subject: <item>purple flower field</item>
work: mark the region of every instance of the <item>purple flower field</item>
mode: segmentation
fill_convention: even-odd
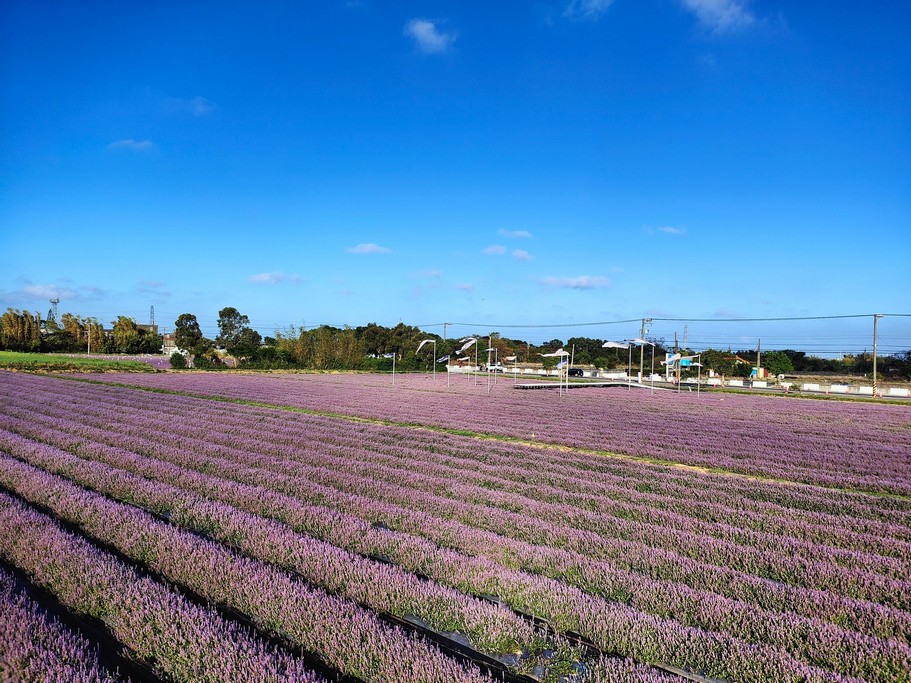
[[[511,681],[684,681],[683,671],[723,681],[840,681],[911,682],[911,427],[911,412],[900,407],[727,395],[689,396],[617,390],[518,391],[502,376],[491,391],[467,378],[404,376],[392,387],[389,377],[354,375],[132,375],[116,381],[198,395],[189,396],[19,373],[0,373],[0,599],[0,613],[19,614],[45,636],[27,646],[21,627],[0,629],[0,666],[44,666],[46,680],[119,680],[93,660],[91,637],[62,628],[3,583],[4,567],[15,568],[73,612],[100,619],[128,654],[166,681],[224,680],[481,681],[505,675],[483,666],[492,660]],[[436,648],[412,623],[460,644],[477,660]],[[308,411],[227,402],[205,397],[229,397]],[[591,451],[619,451],[639,458],[605,456]]]
[[[111,380],[135,385],[299,407],[310,410],[507,436],[522,440],[614,452],[710,468],[718,468],[777,479],[873,491],[911,495],[911,411],[905,406],[733,394],[656,392],[638,389],[574,389],[561,398],[555,390],[515,390],[511,377],[498,377],[488,397],[486,377],[453,376],[450,387],[444,374],[399,376],[394,387],[389,376],[338,374],[230,375],[168,374],[111,376]]]

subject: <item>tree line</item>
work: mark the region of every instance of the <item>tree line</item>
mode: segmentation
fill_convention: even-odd
[[[103,324],[94,317],[79,317],[71,313],[64,313],[57,322],[53,317],[43,321],[38,313],[8,308],[0,317],[0,350],[53,353],[73,353],[88,352],[104,354],[152,354],[161,352],[162,337],[139,325],[131,317],[121,316],[111,322],[111,329],[106,333]]]
[[[611,370],[626,369],[631,357],[634,373],[639,371],[639,349],[602,349],[603,340],[585,337],[554,339],[537,344],[492,333],[477,335],[477,343],[460,356],[457,352],[466,344],[465,338],[446,338],[403,323],[390,327],[372,323],[356,327],[321,326],[314,328],[291,326],[264,337],[250,326],[250,318],[231,306],[218,311],[218,333],[213,340],[204,337],[195,314],[184,313],[175,320],[176,346],[183,351],[171,363],[179,368],[191,362],[195,368],[226,368],[225,356],[233,358],[233,365],[256,369],[299,369],[391,371],[394,357],[398,370],[431,370],[434,359],[431,343],[417,349],[423,340],[435,341],[436,358],[469,358],[474,365],[476,347],[478,364],[485,366],[489,360],[504,365],[538,363],[549,369],[560,359],[541,356],[561,348],[573,352],[573,364]],[[10,308],[0,318],[0,349],[13,351],[122,354],[161,353],[163,339],[128,316],[117,316],[107,333],[98,319],[65,313],[57,320],[42,320],[39,314]],[[839,358],[823,358],[790,349],[762,352],[761,364],[772,375],[815,372],[864,375],[872,372],[872,353],[847,354]],[[699,354],[703,375],[710,369],[727,377],[748,376],[756,362],[756,350],[729,350],[707,349]],[[877,358],[878,374],[911,379],[911,351]],[[655,344],[656,372],[663,372],[660,362],[673,348],[662,339],[648,339]],[[643,371],[651,370],[651,347],[646,347]],[[684,377],[696,373],[696,369],[682,371]],[[685,355],[694,355],[693,350],[679,349]]]

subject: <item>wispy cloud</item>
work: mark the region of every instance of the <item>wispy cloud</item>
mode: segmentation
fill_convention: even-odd
[[[136,292],[140,294],[167,297],[171,297],[171,292],[167,290],[163,282],[151,280],[144,280],[137,283]]]
[[[280,271],[269,272],[251,275],[247,278],[251,282],[257,284],[274,285],[282,283],[290,283],[295,284],[301,281],[300,275],[294,274],[286,274]]]
[[[608,278],[603,276],[594,276],[582,275],[573,277],[561,277],[551,276],[545,277],[540,280],[542,284],[552,287],[582,290],[586,290],[606,288],[610,286],[610,282]]]
[[[434,21],[422,18],[415,18],[408,21],[404,28],[404,34],[414,40],[419,50],[427,54],[436,54],[448,52],[457,37],[455,33],[442,31]]]
[[[130,138],[116,141],[111,143],[107,146],[109,150],[125,150],[139,152],[147,152],[156,148],[153,142],[147,139],[143,140],[137,140]]]
[[[468,292],[472,291],[476,288],[473,283],[462,283],[454,285],[454,289],[461,291],[465,291]]]
[[[417,276],[427,278],[438,279],[442,277],[443,273],[441,270],[435,269],[424,269],[417,272]]]
[[[599,20],[613,3],[613,0],[570,0],[565,7],[562,16],[567,19],[578,21],[579,20],[595,21]]]
[[[49,299],[53,298],[68,299],[74,299],[79,297],[79,293],[71,288],[61,287],[56,285],[38,284],[29,284],[22,288],[21,293],[26,297],[36,299]]]
[[[381,246],[374,243],[362,243],[352,247],[346,248],[346,253],[359,254],[380,254],[391,253],[390,249]]]
[[[506,253],[506,247],[502,245],[490,245],[481,251],[486,255],[502,255]]]
[[[744,0],[682,0],[682,4],[686,9],[695,14],[700,23],[715,33],[722,33],[734,31],[749,26],[757,21]]]
[[[177,98],[169,97],[165,98],[163,105],[165,112],[172,114],[187,114],[196,117],[204,116],[212,113],[218,110],[217,104],[207,98],[200,96],[189,98]]]
[[[664,226],[657,228],[658,231],[666,234],[677,235],[681,235],[686,234],[686,230],[684,228],[680,228],[671,226]]]
[[[500,229],[498,232],[501,236],[509,238],[522,239],[528,239],[532,238],[532,234],[526,230],[510,230]]]
[[[514,259],[521,261],[531,261],[532,257],[527,250],[517,249],[513,250],[511,254]]]

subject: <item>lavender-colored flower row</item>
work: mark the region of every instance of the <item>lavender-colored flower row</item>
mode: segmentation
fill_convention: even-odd
[[[614,493],[638,494],[640,489],[664,492],[663,503],[683,511],[691,500],[704,504],[711,502],[710,516],[714,519],[720,516],[730,523],[738,523],[745,507],[756,505],[762,525],[799,516],[836,534],[843,526],[848,533],[854,531],[887,539],[911,541],[911,506],[906,502],[797,486],[784,486],[767,482],[745,481],[735,477],[704,474],[698,477],[661,466],[563,452],[557,460],[538,449],[489,441],[479,451],[476,440],[423,431],[420,444],[426,450],[448,453],[486,464],[533,484],[563,476],[572,488],[595,486],[595,491],[613,483]],[[215,443],[231,443],[248,438],[235,416],[236,407],[209,403],[203,416],[194,419],[194,400],[172,396],[165,403],[144,393],[82,384],[71,389],[72,396],[96,396],[112,407],[123,406],[132,411],[135,420],[149,419],[134,410],[155,403],[154,418],[159,422],[171,414],[180,418],[171,422],[170,429],[179,431],[183,422],[200,430]],[[270,430],[270,440],[291,445],[301,441],[301,434],[309,442],[320,442],[321,435],[312,429],[326,423],[324,419],[271,410],[249,409],[243,412],[254,430]],[[409,439],[410,430],[359,424],[335,423],[326,443],[355,444],[369,449],[373,443],[396,443]],[[78,411],[78,406],[62,396],[58,407]],[[30,391],[35,387],[9,387],[0,382],[0,389]],[[651,495],[648,503],[653,506],[656,497]],[[580,470],[584,471],[584,481],[579,481]],[[57,391],[66,392],[58,383]],[[90,419],[95,413],[84,413]]]
[[[30,502],[45,506],[60,518],[78,525],[87,533],[155,571],[159,575],[198,594],[216,604],[225,605],[246,614],[263,630],[277,633],[349,675],[369,681],[454,683],[485,680],[478,672],[464,668],[433,647],[379,621],[374,615],[343,600],[312,589],[275,568],[238,556],[217,544],[153,519],[149,514],[76,487],[60,478],[6,458],[2,475],[11,489]]]
[[[837,616],[837,620],[841,622],[842,621],[844,621],[844,617],[843,616],[839,616],[838,618]],[[809,611],[811,614],[814,613],[814,608],[811,606]],[[727,583],[726,579],[725,581],[723,581],[721,582],[725,584]],[[839,610],[835,612],[836,615],[839,614]],[[815,599],[811,602],[815,602],[819,599]],[[716,587],[712,587],[717,590],[717,586]],[[663,574],[666,575],[666,574],[667,573]],[[660,573],[659,576],[661,575]],[[687,579],[689,578],[688,576]],[[722,590],[724,590],[723,588]],[[791,599],[793,599],[792,597]],[[817,609],[816,611],[818,611]],[[726,586],[725,587],[726,589]]]
[[[704,474],[695,478],[692,472],[680,472],[661,467],[609,458],[597,458],[565,452],[556,460],[538,449],[488,441],[479,452],[475,440],[424,431],[421,435],[421,447],[482,462],[513,476],[522,476],[532,484],[564,476],[574,489],[608,478],[607,484],[619,483],[621,492],[636,493],[639,489],[665,491],[664,503],[677,510],[693,499],[697,502],[711,502],[713,519],[719,515],[714,506],[724,504],[731,515],[728,523],[739,523],[743,508],[756,500],[762,525],[796,516],[811,516],[820,527],[835,533],[843,527],[868,535],[875,534],[887,539],[911,541],[911,506],[907,502],[796,486],[784,486],[767,482],[744,481],[734,477]],[[284,436],[273,430],[269,437],[281,443],[299,442],[297,431],[302,431],[310,441],[319,440],[319,435],[312,436],[312,425],[325,423],[323,419],[255,408],[256,428],[279,427]],[[336,423],[329,442],[348,443],[360,440],[358,444],[369,449],[373,443],[401,442],[409,430],[360,424],[343,425]],[[217,420],[218,427],[200,426],[214,443],[244,440],[243,428],[233,418],[234,406],[210,404],[204,417]],[[104,400],[112,405],[145,406],[156,399],[138,393],[81,385],[79,392],[106,392]],[[165,403],[157,402],[156,415],[174,415],[176,409],[183,412],[180,422],[197,423],[186,411],[187,398],[171,397]],[[579,481],[579,469],[585,472],[585,481]],[[887,523],[881,529],[875,524],[879,519]],[[892,519],[900,522],[902,528],[889,524]]]
[[[555,612],[546,591],[554,586],[543,586],[541,581],[503,570],[494,564],[481,562],[476,558],[453,558],[453,554],[431,548],[416,556],[422,550],[420,542],[400,534],[401,539],[389,539],[389,532],[379,532],[362,523],[359,528],[345,528],[344,519],[328,518],[318,512],[309,512],[310,528],[332,529],[336,537],[349,537],[349,544],[364,552],[389,551],[392,558],[425,569],[450,583],[461,584],[476,592],[501,591],[511,598],[513,590],[531,602],[530,608],[541,613],[541,609],[559,623],[578,610],[580,602],[592,604],[582,595],[568,605],[557,596],[556,606],[568,608],[567,613]],[[893,680],[888,672],[902,667],[909,660],[906,646],[856,636],[824,624],[770,614],[756,614],[733,602],[715,599],[718,617],[730,619],[734,623],[745,622],[772,640],[784,641],[792,649],[814,661],[827,660],[842,669],[857,672],[880,672],[870,680]],[[692,609],[705,610],[712,597],[683,589],[675,593],[667,583],[640,581],[639,587],[633,582],[634,589],[660,588],[659,605],[670,599],[666,606],[673,610],[689,603]],[[267,492],[251,490],[243,491],[243,487],[225,486],[220,497],[233,497],[250,507],[276,508],[280,498]],[[46,447],[17,443],[15,439],[6,438],[2,443],[4,449],[15,451],[18,456],[29,457],[46,468],[54,460]],[[216,491],[212,478],[171,469],[169,479],[187,486],[208,479],[210,484],[199,488],[209,496]],[[70,457],[70,465],[63,469],[77,480],[85,481],[93,467],[91,463],[80,465]],[[286,505],[285,517],[292,523],[308,519],[308,511]],[[133,456],[133,465],[147,474],[156,466],[145,458]],[[169,489],[160,495],[167,502],[173,490]],[[570,621],[565,627],[579,629],[582,625]],[[603,646],[616,648],[618,643],[606,641]],[[170,469],[162,467],[159,478]],[[59,461],[65,460],[67,456],[60,454]],[[121,456],[121,465],[128,461]]]
[[[7,458],[2,471],[5,483],[28,500],[51,507],[56,514],[88,530],[166,575],[215,601],[230,605],[267,624],[269,628],[305,645],[313,638],[295,628],[294,614],[300,611],[308,596],[296,585],[282,580],[282,576],[220,550],[212,544],[153,521],[144,513],[86,492],[58,478]],[[740,681],[766,680],[770,677],[784,681],[840,681],[857,680],[806,665],[782,653],[763,646],[747,645],[721,635],[668,625],[628,608],[597,609],[589,602],[581,612],[583,623],[593,617],[618,638],[637,637],[658,642],[647,643],[645,651],[667,652],[667,640],[675,641],[675,650],[685,645],[697,651],[681,653],[687,664],[710,665],[709,671]],[[356,652],[346,652],[349,671],[368,680],[419,680],[450,681],[469,680],[464,672],[457,678],[452,671],[423,668],[416,677],[412,671],[422,659],[414,657],[405,666],[393,667],[382,655],[395,655],[394,633],[385,633],[385,646],[370,639],[362,626],[335,618],[332,635],[341,641],[350,629],[357,631],[356,639],[369,654],[366,660]],[[368,666],[380,667],[384,676],[376,678],[358,666],[354,658]],[[311,614],[311,628],[330,636]]]
[[[445,487],[456,500],[426,492],[440,489],[440,480],[404,471],[394,473],[369,470],[358,473],[350,461],[358,457],[357,449],[350,449],[340,457],[304,450],[272,447],[262,439],[257,442],[257,450],[280,461],[281,472],[368,497],[428,512],[531,543],[551,545],[616,562],[633,554],[642,555],[646,546],[662,549],[675,556],[683,554],[697,560],[801,586],[835,591],[842,594],[907,608],[906,599],[911,593],[905,564],[897,563],[891,568],[901,578],[891,578],[886,558],[878,564],[885,577],[867,571],[865,558],[853,558],[855,567],[843,567],[823,561],[827,550],[822,547],[819,560],[810,552],[803,558],[792,559],[790,549],[783,552],[757,551],[684,531],[664,528],[648,527],[625,520],[611,519],[601,515],[538,503],[527,498],[495,494],[477,487],[458,486],[447,482]],[[185,437],[185,444],[197,452],[223,452],[224,447],[214,448],[204,439],[195,439],[188,443]],[[477,493],[487,499],[499,497],[505,510],[467,502]],[[590,524],[579,529],[580,519],[587,516]],[[575,519],[577,529],[561,520]],[[405,486],[381,483],[395,480]],[[307,456],[316,461],[314,465],[306,464]],[[595,534],[591,529],[604,529]],[[521,513],[509,512],[521,508]]]
[[[223,620],[210,610],[192,605],[172,589],[144,577],[83,540],[65,532],[47,516],[37,513],[5,494],[0,493],[0,557],[27,573],[35,583],[50,591],[63,603],[75,611],[103,620],[114,634],[136,657],[149,663],[173,681],[221,683],[292,683],[318,683],[320,679],[287,653],[270,649],[259,640]]]
[[[298,406],[306,409],[501,434],[526,439],[640,455],[836,487],[851,487],[911,494],[911,434],[901,428],[908,410],[901,406],[738,395],[694,395],[632,391],[618,389],[573,391],[561,402],[548,391],[515,391],[509,382],[498,382],[490,399],[470,383],[455,382],[447,389],[445,380],[410,377],[392,387],[387,378],[381,382],[375,377],[358,375],[287,375],[273,376],[160,374],[145,376],[116,376],[123,383]]]
[[[271,411],[262,411],[250,409],[245,409],[239,412],[236,408],[232,409],[235,414],[234,417],[242,416],[248,413],[255,414],[258,418],[271,413]],[[198,402],[192,402],[186,401],[187,404],[192,403],[198,405]],[[56,384],[61,384],[60,382],[56,382]],[[51,379],[50,383],[54,383]]]
[[[120,680],[100,666],[96,652],[85,638],[49,617],[23,593],[16,589],[13,576],[0,568],[0,672],[5,680],[23,683],[115,683]]]
[[[401,443],[391,445],[377,456],[377,447],[371,438],[373,452],[369,453],[362,469],[369,478],[376,479],[376,474],[365,469],[384,459],[403,470],[401,474],[388,469],[383,478],[398,481],[410,477],[409,486],[440,491],[439,477],[478,482],[481,488],[470,488],[463,485],[449,484],[445,492],[446,496],[514,509],[520,507],[534,514],[535,518],[570,520],[573,527],[603,533],[608,529],[611,535],[672,549],[700,559],[731,565],[729,558],[735,558],[735,567],[767,577],[806,585],[824,574],[817,570],[823,564],[867,568],[862,570],[882,573],[887,577],[902,579],[906,577],[909,544],[893,541],[889,549],[895,558],[871,556],[860,550],[845,551],[827,548],[817,543],[780,539],[768,534],[745,535],[728,524],[702,524],[678,513],[657,514],[653,509],[651,501],[636,505],[618,505],[606,497],[591,498],[583,507],[537,502],[541,497],[550,500],[561,490],[546,486],[543,495],[538,492],[542,488],[528,485],[519,488],[520,496],[510,496],[511,480],[496,479],[461,468],[438,467],[431,462],[423,461],[423,484],[417,481],[421,475],[411,473],[413,460],[421,456],[421,450]],[[205,425],[201,426],[201,437],[193,437],[194,431],[183,425],[171,429],[199,451],[216,447],[208,442],[225,436]],[[345,449],[329,466],[349,469],[368,449],[339,446],[333,450]],[[324,448],[314,455],[314,448],[297,447],[299,457],[315,457],[325,464],[329,459]],[[840,571],[836,566],[834,574],[854,579],[865,585],[876,584],[878,579],[869,580],[864,576],[851,577],[852,571]],[[273,441],[287,441],[287,437],[264,442],[259,438],[258,448],[274,454]],[[716,557],[710,555],[702,539],[711,536]],[[237,438],[239,426],[235,415],[230,436]],[[133,425],[148,422],[143,415],[134,414]],[[292,426],[291,439],[315,434],[312,428],[305,434],[296,434]],[[162,428],[161,421],[158,425],[148,424],[149,431]],[[108,434],[108,438],[122,440],[125,435]],[[246,438],[256,440],[257,436],[248,429]],[[107,417],[97,417],[103,425]],[[413,444],[413,434],[405,434]],[[85,423],[94,419],[86,414]],[[550,518],[543,510],[550,510]]]
[[[313,584],[377,610],[401,616],[416,615],[438,631],[458,631],[467,637],[474,647],[495,656],[521,651],[556,650],[560,644],[541,640],[532,627],[509,610],[465,595],[452,589],[423,581],[397,567],[371,561],[322,541],[293,532],[286,525],[264,519],[209,500],[178,487],[146,479],[95,461],[86,461],[46,445],[25,440],[0,430],[0,449],[32,465],[62,476],[121,501],[168,515],[171,522],[202,533],[239,549],[249,556],[292,570]],[[0,473],[0,483],[10,481],[11,474]],[[0,455],[0,463],[9,461]]]

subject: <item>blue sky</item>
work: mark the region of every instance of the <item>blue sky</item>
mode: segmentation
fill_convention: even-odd
[[[533,341],[575,335],[605,338],[637,336],[638,324],[547,329],[507,327],[641,318],[747,318],[911,312],[911,4],[894,0],[870,3],[745,0],[558,0],[551,2],[90,2],[10,1],[0,8],[0,305],[47,312],[51,295],[61,297],[60,309],[109,321],[123,313],[145,322],[151,305],[166,328],[183,312],[193,312],[211,335],[219,308],[235,305],[264,335],[292,324],[419,324],[463,322],[449,334],[492,329]],[[689,339],[721,346],[765,335],[773,347],[802,345],[821,351],[870,346],[872,322],[868,320],[778,324],[688,323]],[[889,318],[879,324],[887,346],[911,349],[911,319]],[[683,322],[653,325],[652,333],[672,338]]]

